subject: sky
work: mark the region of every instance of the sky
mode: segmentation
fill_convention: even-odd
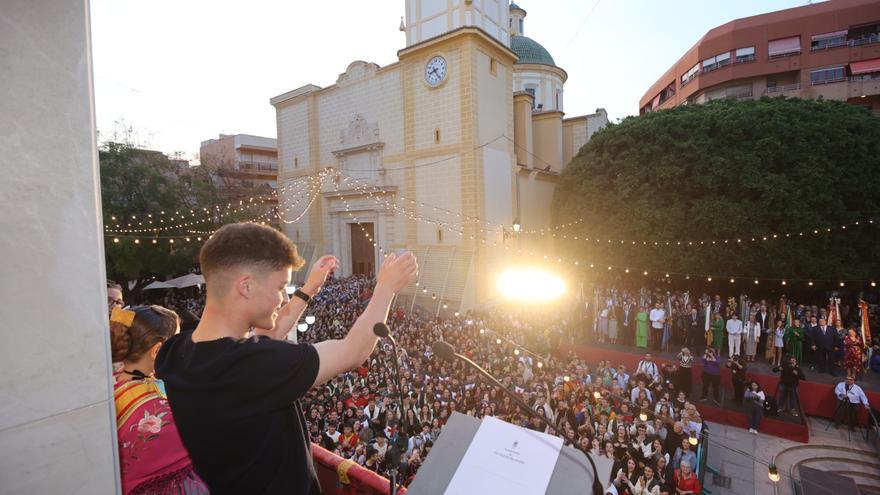
[[[244,133],[276,137],[275,112],[268,99],[308,83],[324,87],[332,84],[352,60],[363,60],[384,66],[397,60],[396,52],[405,46],[405,35],[397,29],[405,9],[405,0],[268,1],[186,0],[91,0],[92,37],[97,124],[100,141],[126,138],[142,146],[195,159],[201,142],[225,134]],[[738,18],[804,5],[807,0],[678,0],[671,2],[648,0],[516,0],[526,10],[525,35],[541,43],[568,74],[565,90],[565,115],[578,116],[604,107],[613,121],[638,113],[638,102],[644,91],[711,28]]]

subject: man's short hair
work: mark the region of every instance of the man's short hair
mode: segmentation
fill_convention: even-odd
[[[218,272],[241,266],[255,266],[274,271],[290,268],[296,270],[303,266],[304,261],[299,255],[295,244],[280,232],[272,228],[254,223],[244,222],[225,225],[216,231],[202,247],[199,256],[202,272],[207,279]]]
[[[112,280],[108,279],[106,282],[106,288],[109,289],[115,289],[121,291],[123,290],[122,286],[116,282]]]

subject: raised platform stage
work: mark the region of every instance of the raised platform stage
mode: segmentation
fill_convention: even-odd
[[[675,360],[669,356],[646,349],[601,345],[562,345],[559,350],[563,355],[573,351],[593,367],[601,360],[610,360],[613,365],[624,364],[629,372],[633,371],[646,352],[653,352],[654,361],[662,365]],[[835,379],[827,375],[818,377],[823,382],[811,381],[811,377],[818,375],[805,369],[807,380],[800,383],[798,391],[802,414],[829,418],[833,417],[837,403],[834,393]],[[694,402],[705,420],[743,428],[748,428],[747,417],[743,410],[731,402],[732,386],[730,371],[722,367],[721,386],[723,390],[722,407],[712,406],[702,402]],[[809,441],[809,430],[804,422],[788,416],[776,417],[765,415],[761,425],[761,432],[782,438],[805,443]],[[779,380],[779,375],[754,370],[762,370],[770,367],[756,363],[746,374],[747,378],[757,381],[768,395],[775,396]],[[880,402],[880,391],[865,389],[869,401],[875,408]],[[695,365],[693,369],[693,381],[697,392],[701,381],[702,365]],[[863,425],[867,419],[867,413],[862,410],[861,421]],[[692,394],[692,399],[696,399],[699,394]]]

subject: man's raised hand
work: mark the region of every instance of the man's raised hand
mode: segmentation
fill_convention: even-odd
[[[412,252],[407,252],[399,256],[392,253],[387,255],[379,271],[377,278],[377,287],[386,287],[397,293],[409,284],[417,280],[418,272],[418,265],[415,257]]]
[[[325,255],[315,262],[310,271],[302,290],[311,296],[313,296],[318,293],[325,282],[328,275],[339,267],[339,261],[334,255]]]

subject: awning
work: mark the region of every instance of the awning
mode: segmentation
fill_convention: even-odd
[[[800,36],[794,36],[790,37],[769,41],[768,46],[768,55],[772,56],[800,52]]]
[[[880,58],[850,63],[850,68],[851,74],[855,75],[876,72],[880,72]]]
[[[175,286],[161,281],[155,281],[144,287],[142,290],[166,289],[171,288],[176,288]]]
[[[831,38],[835,38],[848,35],[848,30],[837,31],[837,32],[814,35],[811,38],[812,41],[818,41]]]
[[[199,274],[192,274],[192,273],[184,276],[169,280],[166,280],[165,283],[170,285],[176,288],[182,288],[205,284],[205,280],[203,276]]]

